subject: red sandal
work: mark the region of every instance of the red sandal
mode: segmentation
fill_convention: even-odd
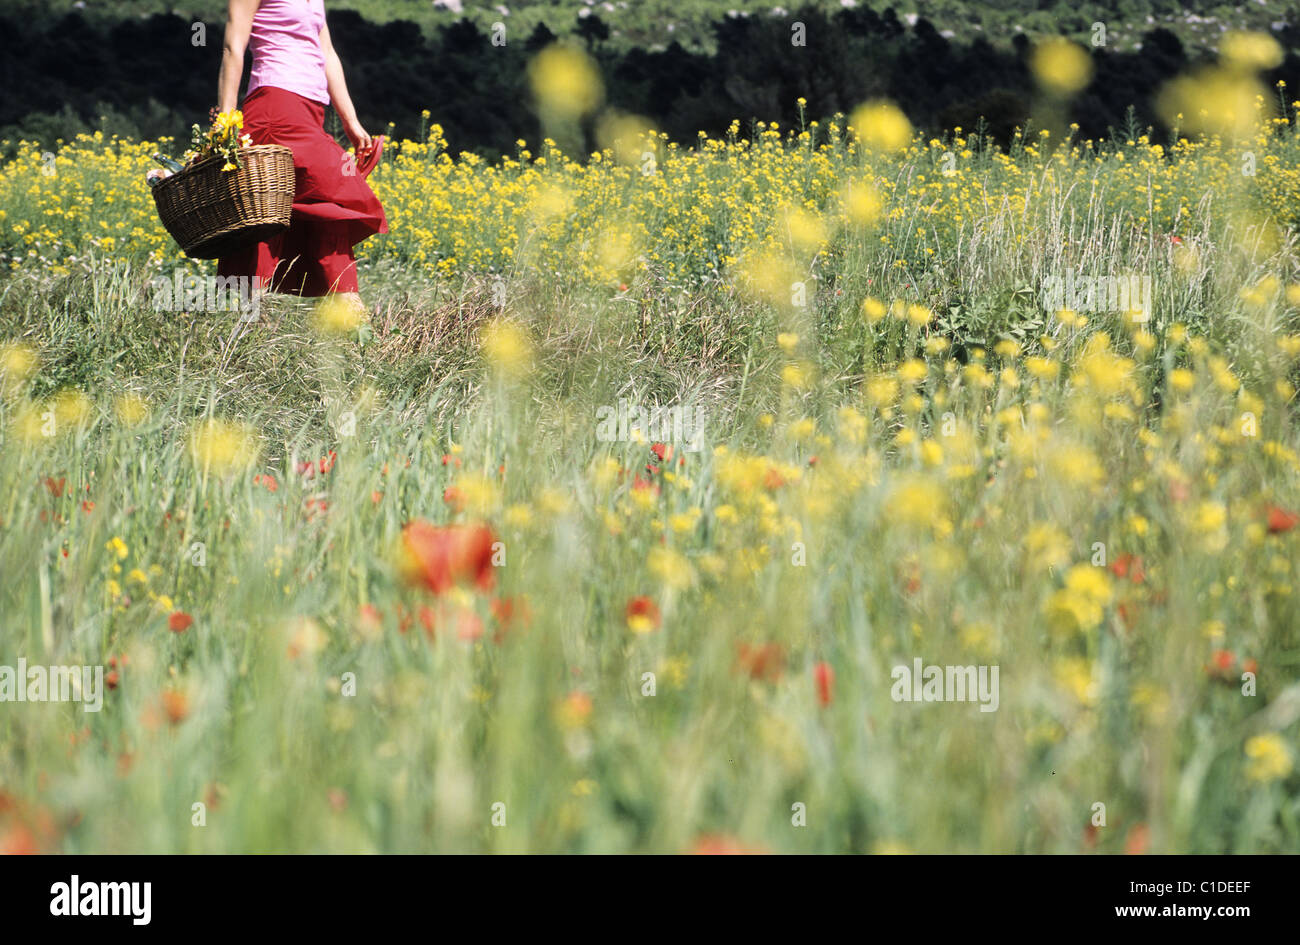
[[[384,148],[385,136],[380,135],[372,138],[372,146],[358,161],[356,166],[358,174],[366,179],[378,164]]]

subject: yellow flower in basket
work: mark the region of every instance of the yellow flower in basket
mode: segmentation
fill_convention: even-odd
[[[241,130],[243,126],[242,110],[220,112],[214,123],[214,137],[224,136],[232,130]]]
[[[243,127],[243,114],[239,109],[216,114],[209,129],[205,132],[197,123],[192,130],[192,149],[197,160],[218,156],[223,158],[222,172],[237,170],[241,165],[239,148],[251,146],[251,136],[239,134]]]

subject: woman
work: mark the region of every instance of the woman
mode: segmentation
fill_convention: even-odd
[[[388,232],[384,210],[365,179],[378,160],[384,138],[372,139],[358,120],[346,86],[342,66],[330,40],[323,0],[229,0],[218,92],[220,111],[235,110],[247,47],[252,49],[252,67],[243,106],[244,130],[256,144],[280,144],[293,150],[296,184],[291,225],[285,232],[218,261],[219,275],[257,277],[261,288],[310,297],[338,293],[360,303],[353,247],[371,234]],[[325,104],[332,103],[357,154],[349,155],[323,130]]]

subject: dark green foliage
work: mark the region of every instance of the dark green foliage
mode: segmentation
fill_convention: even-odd
[[[1174,20],[1150,29],[1145,15],[1166,13],[1162,3],[1123,0],[1081,6],[998,3],[1006,22],[999,32],[962,4],[932,3],[910,27],[894,10],[815,3],[785,13],[730,17],[720,5],[696,2],[690,12],[713,11],[704,42],[687,30],[651,34],[648,23],[631,30],[632,9],[578,19],[567,4],[511,4],[505,45],[492,44],[492,20],[475,6],[461,19],[429,18],[423,4],[331,4],[330,27],[363,122],[378,133],[391,123],[398,137],[419,135],[425,108],[444,129],[451,148],[492,156],[511,152],[520,136],[536,144],[541,132],[530,105],[525,68],[531,55],[558,36],[586,46],[602,68],[609,105],[647,117],[677,141],[692,141],[699,130],[719,135],[735,117],[796,122],[796,98],[807,98],[809,118],[825,118],[877,95],[892,98],[921,127],[936,133],[956,126],[973,129],[982,118],[991,137],[1005,145],[1033,113],[1036,93],[1025,62],[1031,43],[1013,27],[1065,34],[1089,44],[1092,19],[1109,9],[1107,45],[1093,49],[1094,81],[1072,102],[1068,117],[1084,137],[1103,138],[1134,108],[1138,125],[1160,127],[1150,103],[1162,83],[1211,53],[1185,43]],[[46,146],[94,127],[146,137],[180,136],[213,105],[221,44],[221,4],[192,3],[192,11],[127,17],[128,9],[150,11],[150,3],[117,3],[120,20],[95,9],[55,15],[67,5],[51,4],[44,14],[10,12],[22,4],[0,4],[0,56],[6,81],[0,87],[0,138],[37,138]],[[1300,84],[1300,59],[1293,53],[1265,80]],[[1288,26],[1274,32],[1284,48],[1300,49],[1300,27]],[[196,16],[206,16],[206,46],[191,42]],[[791,45],[796,22],[806,31],[806,46]],[[1291,4],[1278,4],[1272,22],[1285,22]],[[671,13],[672,22],[693,21],[687,13]],[[389,18],[397,15],[419,16],[420,22]]]

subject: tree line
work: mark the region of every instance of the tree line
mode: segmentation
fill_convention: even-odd
[[[876,96],[894,99],[918,127],[934,132],[980,126],[1002,145],[1034,114],[1035,88],[1028,64],[1031,42],[1025,35],[946,37],[924,18],[907,27],[890,8],[880,13],[862,6],[829,14],[808,8],[779,17],[720,18],[713,25],[717,51],[692,52],[679,45],[630,49],[609,42],[609,29],[593,14],[557,31],[541,23],[526,36],[494,35],[466,19],[426,32],[410,22],[373,23],[349,9],[329,13],[330,28],[361,118],[374,133],[392,123],[399,137],[419,134],[424,109],[443,127],[451,148],[491,156],[513,152],[516,138],[538,141],[542,133],[528,95],[527,63],[537,51],[560,38],[585,46],[601,70],[608,105],[646,117],[677,141],[692,142],[699,130],[721,135],[733,119],[797,121],[796,99],[806,98],[808,118],[826,118]],[[58,138],[97,128],[140,137],[174,136],[186,140],[189,124],[203,121],[214,102],[223,24],[197,24],[173,14],[115,20],[89,19],[76,12],[51,21],[0,17],[0,138],[38,139],[49,148]],[[1101,138],[1128,123],[1162,130],[1151,101],[1161,84],[1207,56],[1189,51],[1173,33],[1159,28],[1144,35],[1140,51],[1088,47],[1094,62],[1093,81],[1070,102],[1067,120],[1078,124],[1083,137]],[[1285,79],[1294,91],[1300,78],[1300,58],[1293,52],[1266,80]],[[1286,50],[1300,49],[1300,30],[1290,26],[1277,36]],[[594,129],[586,128],[587,146],[594,146]]]

